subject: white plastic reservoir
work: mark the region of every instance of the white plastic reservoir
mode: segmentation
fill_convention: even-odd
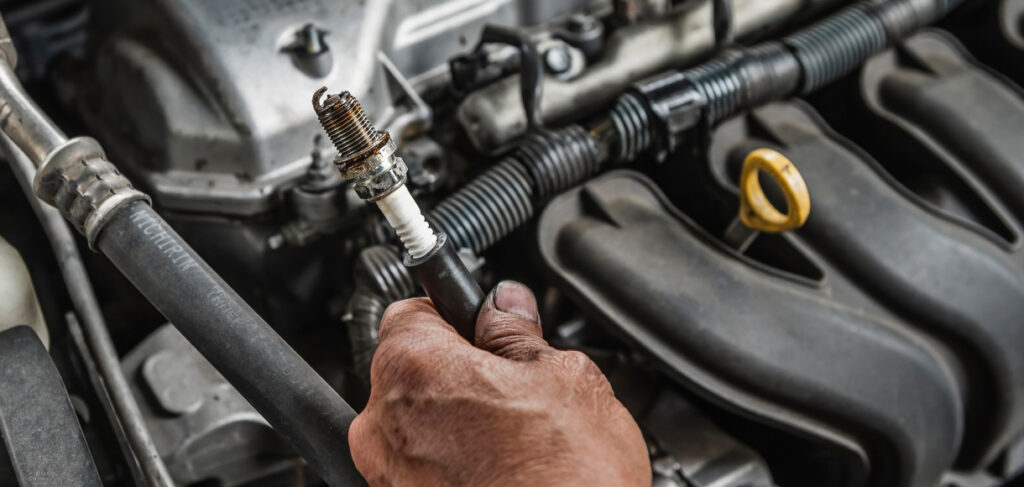
[[[49,335],[31,279],[29,272],[18,251],[0,236],[0,332],[18,325],[28,325],[35,331],[46,348],[49,349]]]

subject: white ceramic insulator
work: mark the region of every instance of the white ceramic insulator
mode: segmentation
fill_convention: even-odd
[[[403,185],[390,194],[377,201],[377,205],[397,234],[412,258],[417,259],[426,255],[436,246],[437,238],[422,214],[418,205],[412,197],[406,186]]]

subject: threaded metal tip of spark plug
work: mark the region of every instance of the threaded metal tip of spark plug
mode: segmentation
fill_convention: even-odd
[[[348,163],[378,148],[386,135],[371,124],[358,100],[347,91],[339,94],[329,96],[320,103],[327,88],[323,87],[314,94],[313,105],[321,125],[338,151],[338,163]]]

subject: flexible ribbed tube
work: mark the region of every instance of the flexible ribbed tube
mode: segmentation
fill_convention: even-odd
[[[741,72],[722,59],[716,59],[686,71],[687,76],[707,101],[706,116],[710,124],[720,121],[736,112],[741,105],[744,83],[740,76]]]
[[[457,247],[470,249],[478,253],[483,251],[530,219],[534,210],[533,200],[534,184],[523,164],[517,158],[508,158],[485,172],[435,207],[429,214],[429,220],[441,231],[447,234]]]
[[[400,300],[413,294],[417,291],[418,285],[402,262],[402,258],[398,249],[390,245],[376,245],[363,250],[358,257],[355,265],[356,279],[357,283],[365,286],[371,291],[383,297],[389,302]]]
[[[413,295],[418,287],[415,280],[403,263],[398,249],[389,245],[376,245],[362,251],[355,262],[355,274],[356,288],[349,302],[346,319],[347,330],[352,351],[354,371],[364,381],[368,380],[371,363],[378,343],[378,327],[381,316],[390,303]]]
[[[614,149],[616,161],[631,161],[649,148],[653,142],[652,125],[649,119],[649,115],[643,101],[636,93],[628,92],[620,97],[609,116],[617,137]]]
[[[579,126],[573,125],[558,131],[530,134],[519,148],[517,156],[531,174],[535,190],[535,198],[537,202],[545,200],[588,179],[598,168],[598,152],[597,143],[586,130]]]
[[[887,44],[887,31],[880,19],[867,13],[863,5],[854,5],[814,26],[785,39],[784,43],[791,48],[803,69],[802,94],[807,94],[853,71],[872,55],[884,49]]]

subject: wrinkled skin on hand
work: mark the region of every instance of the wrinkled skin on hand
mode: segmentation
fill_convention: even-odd
[[[646,447],[638,426],[612,392],[611,387],[596,365],[581,352],[553,350],[543,339],[534,295],[523,285],[505,281],[489,295],[479,316],[474,346],[459,336],[438,314],[428,299],[407,300],[390,306],[381,322],[380,343],[371,367],[371,396],[367,406],[350,427],[349,441],[356,466],[372,485],[411,485],[534,486],[557,485],[614,486],[651,486],[651,475]]]

